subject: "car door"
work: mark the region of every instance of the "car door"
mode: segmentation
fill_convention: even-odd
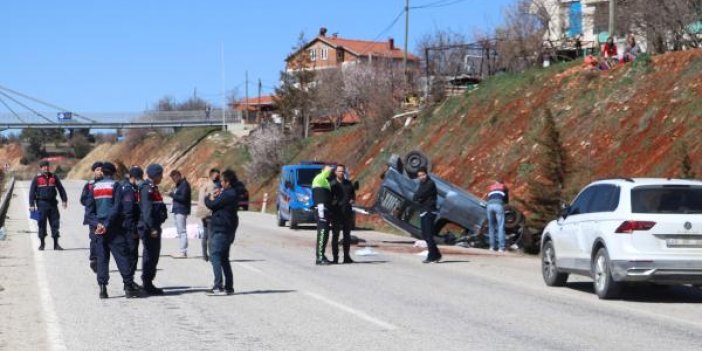
[[[586,213],[581,216],[577,225],[574,229],[577,240],[577,246],[575,262],[576,269],[581,270],[590,270],[592,249],[596,239],[602,237],[601,224],[608,220],[609,216],[608,214],[614,211],[618,207],[620,191],[619,187],[613,184],[599,184],[592,187],[593,192],[588,205]]]
[[[584,219],[587,214],[589,204],[595,191],[594,187],[588,187],[582,191],[573,201],[565,218],[562,217],[557,220],[557,225],[551,234],[556,252],[557,262],[558,266],[563,268],[574,269],[577,267],[576,262],[578,255],[578,238],[579,226],[582,225]]]
[[[279,206],[282,217],[286,220],[290,220],[289,202],[290,204],[290,192],[289,185],[292,184],[292,173],[293,173],[291,169],[285,169],[281,177],[282,177],[281,182],[279,186]]]

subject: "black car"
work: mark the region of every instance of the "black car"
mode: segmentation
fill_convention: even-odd
[[[438,191],[437,206],[439,211],[435,224],[439,242],[464,246],[484,248],[488,247],[487,228],[486,202],[474,195],[448,182],[435,174],[430,173],[430,177],[434,180]],[[373,211],[381,216],[385,221],[419,239],[422,238],[420,226],[419,205],[412,200],[419,184],[415,177],[420,165],[429,168],[429,159],[418,151],[412,151],[405,156],[404,161],[397,155],[393,155],[389,158],[387,170],[382,175],[383,181],[380,187]],[[524,234],[526,230],[524,216],[512,206],[505,206],[505,229],[507,246],[517,245],[528,249],[532,247],[531,238]],[[460,228],[460,233],[451,233],[441,230],[449,224]]]

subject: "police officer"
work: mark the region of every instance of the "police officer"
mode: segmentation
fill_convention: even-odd
[[[124,229],[127,246],[127,252],[130,262],[130,274],[134,275],[136,271],[138,259],[139,236],[137,228],[140,214],[139,201],[139,186],[142,181],[143,175],[143,170],[137,166],[132,166],[127,173],[127,178],[120,183],[116,200],[119,201],[118,206],[122,227]]]
[[[332,166],[326,165],[320,173],[313,179],[312,188],[313,201],[316,208],[317,228],[316,261],[316,265],[328,265],[332,262],[326,258],[325,253],[330,227],[330,208],[332,198],[329,178],[331,174]]]
[[[332,263],[338,263],[339,255],[339,250],[338,246],[339,240],[339,232],[343,231],[343,242],[342,242],[344,257],[343,263],[347,264],[354,262],[350,256],[350,248],[351,242],[350,233],[353,223],[353,215],[352,206],[355,200],[355,190],[353,185],[345,176],[345,167],[342,163],[335,167],[334,177],[330,183],[332,195],[332,205],[331,209],[332,217],[332,254],[333,256]]]
[[[150,164],[146,169],[147,179],[143,181],[139,188],[140,216],[138,226],[139,236],[143,242],[142,265],[142,277],[143,287],[146,292],[151,295],[163,295],[163,290],[154,286],[153,283],[155,276],[161,248],[161,239],[162,225],[167,218],[167,209],[158,188],[163,178],[163,167],[158,164]]]
[[[63,208],[67,208],[67,196],[64,188],[58,177],[49,171],[49,162],[44,160],[40,162],[41,173],[34,177],[30,186],[29,198],[30,210],[33,211],[38,210],[40,213],[40,218],[38,224],[39,229],[38,234],[40,241],[39,250],[44,250],[45,246],[45,238],[47,234],[46,223],[48,218],[51,228],[52,235],[54,242],[54,250],[63,250],[58,241],[59,237],[60,215],[58,209],[58,203],[56,199],[57,191],[61,198]]]
[[[90,242],[89,249],[89,264],[93,272],[97,273],[97,256],[96,249],[95,226],[89,224],[89,219],[90,213],[92,213],[94,205],[92,191],[93,193],[94,184],[102,178],[102,162],[98,161],[93,163],[91,169],[93,172],[93,179],[89,180],[84,186],[81,193],[80,200],[81,204],[85,207],[83,224],[89,226],[89,238]]]
[[[95,226],[97,261],[97,280],[99,287],[99,298],[104,299],[108,298],[107,287],[109,279],[109,267],[110,253],[114,258],[120,273],[123,279],[125,296],[131,298],[141,296],[141,291],[133,282],[133,275],[130,271],[130,260],[127,250],[127,244],[125,232],[120,221],[120,213],[117,199],[119,184],[112,178],[117,169],[112,163],[106,162],[102,166],[103,178],[94,184],[93,191],[94,210],[91,214],[90,224]]]

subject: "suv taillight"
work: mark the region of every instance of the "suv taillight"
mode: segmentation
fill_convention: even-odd
[[[630,234],[637,230],[641,231],[648,230],[655,226],[656,222],[648,221],[624,221],[615,231],[615,233],[621,233]]]

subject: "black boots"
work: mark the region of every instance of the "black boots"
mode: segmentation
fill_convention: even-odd
[[[354,263],[354,260],[351,259],[350,256],[345,256],[343,262],[345,264],[349,264]]]
[[[43,251],[45,247],[45,242],[43,238],[41,239],[40,240],[40,246],[38,248],[39,251]]]
[[[332,264],[332,262],[328,260],[325,256],[322,256],[322,258],[316,260],[315,264],[318,265],[328,265]]]
[[[146,293],[140,286],[135,283],[132,282],[132,283],[124,285],[125,297],[128,298],[135,298],[144,297]]]
[[[63,248],[59,245],[58,240],[58,238],[55,238],[54,240],[54,244],[53,249],[56,250],[63,250]]]
[[[150,295],[163,295],[164,293],[163,289],[158,288],[154,286],[152,282],[144,282],[144,284],[143,288],[146,293]]]
[[[105,284],[99,284],[99,290],[100,290],[99,294],[99,298],[102,299],[106,299],[108,298],[107,289],[107,285]]]

